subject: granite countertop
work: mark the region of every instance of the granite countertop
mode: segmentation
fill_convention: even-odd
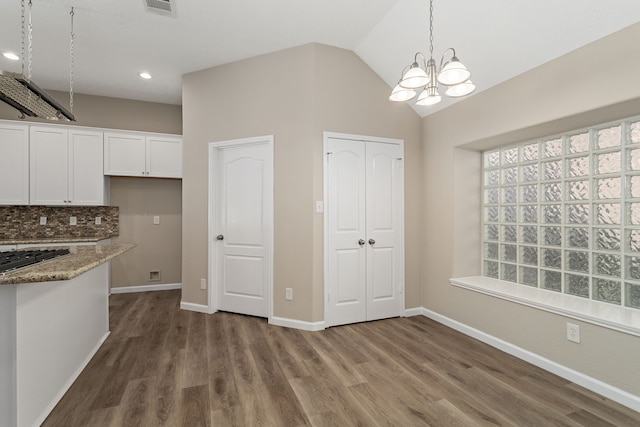
[[[105,236],[81,237],[73,237],[69,236],[63,237],[49,237],[21,239],[0,239],[0,245],[34,244],[65,243],[93,242],[97,242],[103,240],[109,239],[117,236],[103,235]]]
[[[90,270],[135,247],[135,244],[109,244],[105,245],[92,245],[74,246],[68,247],[70,254],[50,260],[12,272],[0,273],[0,285],[69,280],[74,278]],[[45,246],[37,249],[49,249]],[[55,247],[55,249],[60,249],[64,247]]]

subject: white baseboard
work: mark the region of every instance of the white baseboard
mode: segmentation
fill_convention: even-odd
[[[417,307],[415,308],[411,308],[405,309],[404,313],[404,317],[409,317],[421,315],[424,315],[423,308],[421,307]]]
[[[213,313],[209,311],[209,307],[206,305],[204,305],[192,303],[181,301],[180,306],[181,309],[191,311],[203,313],[208,314]]]
[[[640,412],[640,397],[632,394],[577,371],[560,364],[479,330],[432,311],[425,308],[420,308],[421,314],[429,318],[476,339],[532,364],[610,399],[633,410]]]
[[[160,291],[180,289],[182,287],[181,283],[177,283],[173,284],[169,284],[143,285],[138,286],[118,287],[114,287],[110,289],[110,294],[132,293],[139,292]]]
[[[292,319],[277,317],[271,317],[269,320],[269,324],[308,331],[319,331],[325,329],[325,321],[313,322],[309,322]]]
[[[110,334],[108,330],[105,335],[101,338],[95,346],[68,380],[36,420],[33,426],[38,426],[42,424],[72,385],[86,367],[97,352]]]

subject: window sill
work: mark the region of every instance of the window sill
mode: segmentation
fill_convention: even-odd
[[[452,285],[542,310],[575,319],[640,337],[640,310],[633,309],[555,292],[486,277],[474,276],[473,277],[453,278],[449,280]]]

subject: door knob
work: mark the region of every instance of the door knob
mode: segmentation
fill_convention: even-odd
[[[375,244],[375,240],[373,239],[369,239],[368,243],[371,245],[374,245]]]
[[[221,234],[217,235],[216,239],[219,240],[223,240],[224,238],[225,237]]]
[[[358,242],[359,245],[362,246],[365,244],[365,240],[363,239],[359,239]]]

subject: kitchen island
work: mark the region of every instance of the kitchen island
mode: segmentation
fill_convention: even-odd
[[[42,422],[68,389],[107,337],[109,333],[108,308],[109,282],[109,260],[133,248],[133,243],[68,247],[70,254],[26,268],[0,275],[0,426],[37,426]]]

